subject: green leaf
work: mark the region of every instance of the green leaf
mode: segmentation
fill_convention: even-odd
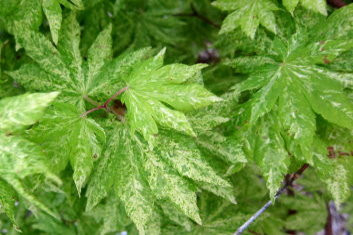
[[[283,0],[283,4],[289,12],[293,14],[293,13],[295,9],[299,3],[300,2],[303,7],[309,10],[320,13],[324,15],[327,15],[326,2],[325,0]]]
[[[128,136],[128,132],[125,131],[126,135],[121,137],[126,147],[122,150],[122,154],[119,160],[118,171],[121,172],[117,177],[117,184],[116,186],[117,194],[125,206],[126,212],[135,224],[141,234],[149,233],[158,234],[160,229],[160,219],[155,208],[152,195],[146,183],[141,177],[142,176],[140,172],[142,166],[140,162],[142,157],[136,154],[141,154],[141,152],[136,152],[136,147]]]
[[[23,129],[30,125],[35,123],[41,117],[43,113],[45,108],[58,96],[59,92],[54,92],[50,93],[42,93],[26,94],[14,97],[11,97],[0,100],[0,131],[10,133]]]
[[[335,202],[338,206],[347,199],[350,194],[350,191],[347,177],[348,173],[344,167],[344,166],[340,164],[334,160],[327,158],[328,153],[325,145],[320,139],[316,138],[314,141],[314,162],[316,171],[318,175],[322,182],[326,184],[328,190],[332,196]]]
[[[256,143],[254,154],[254,159],[257,164],[261,169],[266,180],[266,185],[270,192],[271,199],[273,199],[276,193],[281,186],[281,184],[288,169],[290,161],[289,157],[284,145],[284,141],[279,131],[279,124],[277,120],[273,117],[269,117],[263,120],[260,126],[255,129]]]
[[[41,144],[52,157],[51,161],[53,165],[52,169],[56,172],[63,170],[69,160],[74,171],[73,178],[77,188],[78,193],[80,193],[82,188],[85,184],[92,171],[95,159],[99,157],[101,153],[101,144],[103,144],[105,140],[105,132],[95,121],[89,118],[84,118],[80,117],[80,113],[74,105],[66,104],[55,104],[53,108],[49,110],[38,127],[35,128],[31,134],[31,138],[36,142]]]
[[[235,203],[234,193],[230,184],[218,175],[202,156],[196,145],[190,137],[170,131],[162,130],[154,148],[152,148],[136,133],[132,135],[126,125],[120,124],[112,130],[105,153],[88,185],[87,194],[88,199],[86,209],[91,210],[104,198],[110,195],[117,195],[124,205],[127,213],[137,226],[140,232],[149,229],[156,230],[159,222],[157,210],[153,205],[160,205],[165,208],[167,203],[171,204],[169,208],[175,210],[168,212],[170,216],[174,215],[178,217],[178,221],[185,223],[185,219],[181,219],[183,215],[188,217],[201,224],[196,199],[196,185],[210,191]]]
[[[212,4],[225,11],[233,11],[231,14],[227,16],[222,25],[220,33],[224,33],[232,31],[239,27],[248,36],[253,39],[258,28],[261,25],[271,32],[275,33],[277,32],[274,11],[278,10],[278,8],[274,2],[270,0],[218,0]]]
[[[91,80],[97,75],[99,71],[102,67],[107,61],[111,60],[112,54],[112,39],[111,37],[112,25],[109,25],[107,28],[98,35],[95,41],[89,49],[88,52],[88,85],[86,86],[90,87]]]
[[[57,44],[58,40],[58,36],[61,25],[62,17],[62,11],[59,2],[55,0],[42,0],[42,4],[43,10],[48,20],[52,37],[54,43]]]
[[[176,207],[189,217],[199,224],[202,224],[200,216],[199,218],[198,208],[196,202],[196,195],[191,186],[188,182],[181,177],[174,171],[164,162],[151,152],[147,152],[145,155],[144,164],[145,171],[147,172],[147,179],[150,187],[155,196],[160,200],[166,200],[172,203]]]
[[[298,156],[302,160],[312,164],[312,150],[311,150],[313,139],[315,134],[316,126],[315,115],[310,107],[309,103],[305,97],[305,93],[301,91],[301,87],[296,83],[292,83],[287,87],[286,87],[282,95],[279,99],[279,105],[280,109],[279,113],[279,117],[284,127],[287,131],[288,135],[292,138],[292,141],[299,145],[303,156]]]
[[[353,49],[352,40],[325,36],[325,40],[317,41],[312,41],[312,37],[308,36],[307,29],[297,24],[297,32],[288,38],[275,38],[270,49],[260,52],[255,56],[239,57],[232,61],[234,68],[240,67],[239,71],[250,74],[247,79],[234,87],[235,91],[245,95],[245,91],[250,92],[250,99],[238,108],[237,126],[246,132],[249,126],[257,127],[258,119],[267,114],[278,115],[282,125],[278,126],[278,132],[286,139],[286,149],[299,160],[312,163],[312,143],[316,128],[315,113],[321,115],[328,121],[347,128],[352,128],[353,116],[353,108],[351,100],[344,91],[347,85],[342,81],[342,77],[350,77],[350,73],[334,71],[324,66],[339,57],[341,53]],[[320,30],[322,24],[329,23],[331,19],[323,20],[311,29],[314,33]],[[250,66],[254,66],[253,70],[246,69]]]
[[[190,137],[179,134],[169,131],[163,131],[158,139],[158,151],[162,158],[166,160],[179,174],[199,182],[202,182],[210,185],[217,186],[225,188],[231,188],[230,184],[219,176],[216,173],[208,163],[201,153],[194,141]]]
[[[70,70],[73,75],[77,80],[82,81],[83,79],[83,71],[82,66],[83,60],[81,56],[80,49],[80,26],[76,19],[76,15],[73,11],[68,16],[63,19],[62,26],[60,32],[58,44],[58,49],[66,65]]]
[[[16,192],[7,182],[0,179],[0,204],[4,211],[11,221],[12,223],[16,225],[15,214],[15,206],[16,196],[17,198]]]
[[[71,79],[70,74],[64,62],[57,49],[52,45],[50,41],[41,34],[37,32],[33,31],[26,31],[22,34],[18,34],[17,37],[19,42],[25,49],[28,55],[35,61],[36,61],[41,68],[52,76],[57,77],[63,81],[60,83],[69,83]]]
[[[197,65],[193,68],[177,65],[172,65],[163,67],[163,61],[164,49],[156,56],[135,66],[129,75],[123,78],[127,84],[128,89],[122,96],[122,100],[126,105],[128,110],[127,117],[132,129],[141,132],[146,139],[152,141],[152,135],[158,133],[158,128],[156,122],[163,126],[178,130],[190,135],[195,135],[186,117],[181,111],[187,111],[203,107],[221,99],[215,96],[200,85],[191,82],[195,76],[199,76],[199,71],[203,66]],[[175,109],[174,111],[165,105],[166,103]],[[179,73],[177,74],[173,73],[176,69]]]

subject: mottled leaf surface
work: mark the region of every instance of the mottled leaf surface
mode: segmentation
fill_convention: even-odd
[[[212,3],[217,7],[225,11],[232,11],[232,13],[227,16],[222,25],[220,33],[224,33],[232,31],[239,27],[247,36],[253,39],[257,30],[260,25],[264,27],[271,32],[276,33],[276,23],[274,11],[278,10],[277,5],[271,0],[219,0]]]

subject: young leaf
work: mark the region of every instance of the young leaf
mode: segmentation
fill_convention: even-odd
[[[175,65],[163,66],[163,57],[166,50],[162,50],[158,55],[135,66],[130,74],[124,78],[126,82],[128,89],[122,96],[122,101],[126,104],[128,111],[127,117],[132,129],[141,132],[146,139],[152,141],[152,135],[158,133],[158,128],[156,122],[163,126],[178,130],[190,135],[195,135],[185,115],[181,111],[188,111],[206,106],[221,99],[215,96],[200,85],[191,82],[204,66],[202,65],[197,65],[190,67],[182,65]],[[174,108],[175,110],[169,108],[165,104]]]
[[[213,4],[217,7],[225,11],[234,11],[229,15],[227,16],[222,25],[220,33],[224,33],[232,31],[237,28],[240,27],[243,32],[248,36],[253,39],[258,28],[261,25],[271,32],[277,33],[275,16],[273,11],[279,10],[275,3],[271,0],[216,0]]]

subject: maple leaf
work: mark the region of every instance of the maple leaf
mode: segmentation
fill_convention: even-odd
[[[96,171],[88,185],[87,194],[88,199],[87,206],[87,210],[91,210],[96,205],[104,198],[113,194],[121,200],[125,208],[127,214],[135,224],[141,233],[154,231],[155,234],[159,233],[161,218],[155,205],[166,202],[171,205],[171,211],[177,211],[199,223],[201,223],[196,202],[196,188],[194,184],[201,186],[210,185],[210,188],[215,187],[219,187],[221,193],[218,194],[234,201],[230,184],[216,174],[203,158],[195,143],[191,139],[184,135],[173,133],[163,130],[159,135],[158,141],[153,149],[141,138],[135,134],[131,134],[128,128],[125,125],[121,124],[112,131],[109,141],[108,147],[103,158],[101,159]],[[119,174],[114,174],[114,172],[119,172]],[[216,190],[210,190],[216,193]]]
[[[128,110],[127,117],[132,129],[141,132],[146,139],[151,140],[153,134],[158,134],[158,128],[156,122],[163,126],[178,130],[190,135],[195,135],[193,130],[185,115],[181,111],[191,111],[208,105],[221,99],[217,97],[205,89],[202,85],[197,83],[200,79],[201,74],[200,71],[206,65],[198,64],[193,66],[189,66],[181,64],[174,64],[163,66],[163,57],[165,52],[165,48],[155,57],[136,65],[129,75],[123,78],[126,82],[128,89],[122,96],[121,100],[126,104]],[[174,108],[175,110],[169,108],[166,104]]]
[[[335,16],[324,19],[310,29],[304,29],[297,25],[297,32],[287,39],[275,37],[271,48],[257,55],[248,57],[239,57],[233,60],[233,66],[241,71],[249,71],[248,79],[234,87],[234,93],[240,93],[247,90],[252,92],[251,99],[240,107],[237,125],[247,132],[247,127],[256,126],[261,118],[265,116],[277,119],[281,123],[276,126],[267,121],[269,125],[276,128],[277,137],[267,134],[263,136],[272,136],[260,142],[276,152],[276,147],[268,145],[268,141],[285,141],[286,145],[281,144],[281,150],[276,157],[267,162],[264,157],[261,161],[266,161],[265,165],[271,166],[271,169],[263,169],[265,176],[272,171],[272,165],[288,165],[288,158],[286,149],[299,160],[315,165],[312,152],[316,126],[315,114],[319,114],[328,121],[346,128],[352,128],[353,116],[353,108],[351,100],[344,92],[347,84],[342,77],[351,77],[350,73],[335,71],[323,66],[337,58],[340,54],[353,48],[353,41],[337,34],[333,35],[321,31],[320,25],[327,23],[340,17],[337,11]],[[281,167],[281,174],[274,176],[276,180],[272,184],[269,180],[271,195],[275,192],[275,188],[279,186],[283,176],[286,172],[286,167]],[[310,36],[309,31],[321,36],[321,40],[316,41]],[[252,71],[248,70],[249,62],[256,69]],[[259,151],[257,155],[262,155],[263,151]]]
[[[47,19],[50,29],[53,42],[56,44],[58,43],[58,37],[61,26],[62,20],[62,13],[61,4],[66,7],[70,9],[81,10],[83,9],[83,4],[81,0],[70,1],[66,0],[34,0],[22,1],[16,0],[14,1],[2,1],[0,7],[0,8],[5,9],[0,12],[0,22],[3,21],[3,23],[10,32],[14,34],[21,34],[22,29],[28,27],[34,30],[38,30],[38,28],[42,22],[42,9]]]
[[[275,3],[271,0],[216,0],[213,4],[217,7],[225,11],[233,11],[231,14],[227,16],[223,23],[221,28],[220,33],[224,33],[232,31],[239,27],[248,36],[253,39],[255,35],[257,28],[261,25],[271,32],[276,33],[276,25],[275,16],[273,11],[279,10]]]
[[[59,161],[56,170],[62,170],[65,165],[64,159],[69,160],[74,169],[74,178],[78,191],[80,191],[90,173],[93,166],[93,156],[99,157],[100,152],[100,148],[97,143],[95,135],[104,136],[104,132],[100,126],[90,119],[84,120],[79,116],[85,109],[85,102],[83,98],[87,93],[88,87],[91,85],[93,77],[97,74],[103,63],[111,57],[111,44],[110,33],[111,27],[109,27],[99,35],[89,51],[88,61],[83,64],[79,49],[80,30],[76,19],[76,15],[73,13],[64,20],[57,50],[43,35],[34,31],[29,31],[27,35],[19,36],[20,42],[24,47],[36,63],[25,64],[18,70],[7,73],[30,90],[48,91],[57,90],[63,91],[59,99],[77,107],[68,106],[66,110],[59,106],[58,110],[54,110],[51,117],[45,118],[48,120],[56,120],[56,123],[50,121],[46,121],[39,128],[43,130],[51,130],[46,132],[51,138],[44,138],[40,133],[36,138],[34,133],[33,140],[37,139],[38,142],[51,147],[49,151],[55,150],[53,156],[56,156],[53,161]],[[56,146],[58,141],[68,148],[64,155]],[[67,132],[63,132],[63,127],[68,127]],[[41,75],[39,81],[37,74]]]
[[[25,177],[36,174],[42,174],[60,183],[60,180],[49,171],[46,164],[46,160],[39,147],[20,136],[20,132],[30,125],[34,124],[42,115],[45,109],[55,98],[59,94],[56,92],[51,93],[42,93],[26,94],[14,97],[5,98],[0,101],[0,160],[1,164],[0,171],[0,189],[2,192],[0,198],[1,203],[12,222],[16,223],[14,216],[15,211],[14,204],[14,199],[16,196],[16,192],[22,197],[27,200],[32,204],[43,210],[56,218],[58,216],[50,210],[43,204],[31,195],[22,183],[22,181]]]

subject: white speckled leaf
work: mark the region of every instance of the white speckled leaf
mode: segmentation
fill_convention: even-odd
[[[146,183],[142,178],[141,171],[142,164],[140,163],[142,155],[138,146],[130,140],[130,137],[126,136],[121,140],[124,140],[125,147],[120,157],[118,164],[118,169],[119,173],[114,187],[115,187],[118,195],[125,207],[126,212],[135,224],[140,234],[160,234],[160,217],[155,208],[152,194]]]
[[[285,88],[283,93],[279,100],[279,118],[286,129],[288,134],[300,147],[302,151],[303,156],[299,156],[304,162],[312,163],[312,150],[311,150],[313,138],[315,134],[316,126],[315,115],[310,107],[310,105],[306,98],[306,93],[302,90],[300,86],[297,82],[292,82],[289,86]]]
[[[58,45],[58,49],[66,65],[70,70],[74,77],[81,83],[83,83],[83,73],[82,64],[83,62],[80,51],[80,26],[76,19],[76,15],[75,12],[71,12],[69,15],[64,18],[62,24],[60,32]]]
[[[338,206],[347,199],[350,194],[350,191],[347,176],[348,173],[346,169],[336,161],[327,157],[328,153],[325,145],[320,139],[316,138],[314,140],[314,163],[317,173],[320,178],[327,186],[327,188],[330,193]]]
[[[216,0],[213,4],[217,7],[225,11],[233,11],[231,14],[227,16],[222,25],[220,33],[224,33],[232,31],[239,27],[248,36],[253,39],[257,30],[260,25],[264,26],[265,28],[274,33],[277,31],[276,26],[275,16],[273,12],[279,9],[274,2],[270,0]]]
[[[186,215],[192,219],[199,224],[201,224],[201,218],[199,217],[198,208],[196,203],[197,201],[195,192],[192,188],[188,181],[184,179],[180,176],[167,165],[163,160],[159,158],[152,152],[147,151],[145,155],[144,163],[144,167],[147,175],[147,179],[150,187],[157,199],[170,201],[174,206],[180,210]]]
[[[257,136],[256,141],[256,148],[254,154],[255,161],[260,167],[266,180],[266,185],[270,192],[271,199],[273,199],[277,191],[280,187],[285,175],[287,172],[290,161],[289,157],[284,145],[284,141],[279,131],[278,121],[273,117],[269,116],[262,121],[262,125],[259,125],[258,130],[256,129],[255,136]]]
[[[11,221],[12,223],[16,225],[15,214],[16,210],[15,205],[16,196],[17,198],[16,192],[7,182],[1,179],[0,180],[0,206],[2,209],[6,214]]]
[[[25,31],[21,34],[16,35],[20,44],[25,48],[27,55],[31,57],[35,61],[36,61],[43,70],[52,75],[61,78],[65,82],[70,82],[72,78],[70,78],[70,74],[62,58],[59,53],[59,52],[45,36],[38,32],[33,31],[23,30]]]
[[[0,172],[1,178],[11,185],[20,196],[26,199],[30,203],[54,217],[58,218],[58,216],[40,202],[23,187],[22,182],[24,178],[30,175],[41,174],[59,183],[61,182],[57,177],[50,172],[46,165],[46,160],[39,147],[36,145],[26,140],[16,136],[7,136],[0,133]],[[7,208],[7,210],[11,210],[11,208]]]
[[[158,55],[135,66],[129,75],[123,78],[127,82],[128,89],[122,96],[122,101],[126,104],[128,112],[127,116],[132,129],[140,132],[147,140],[151,141],[153,135],[158,133],[158,128],[156,122],[163,126],[178,130],[190,135],[195,135],[185,115],[179,111],[187,111],[203,107],[221,99],[215,96],[200,85],[191,82],[196,76],[200,76],[199,71],[205,66],[201,65],[190,66],[180,65],[168,65],[163,67],[163,63],[164,49]],[[163,104],[165,103],[171,106],[176,110],[173,110]]]
[[[163,131],[158,139],[158,143],[157,148],[160,154],[165,161],[169,162],[173,167],[179,174],[194,180],[210,184],[216,186],[227,188],[231,188],[230,184],[215,173],[215,172],[212,168],[202,156],[201,153],[194,142],[190,137],[168,131]]]
[[[48,20],[49,25],[52,37],[54,43],[57,44],[58,40],[58,36],[61,25],[62,17],[62,13],[60,5],[56,0],[42,0],[42,4],[43,10]]]
[[[312,79],[310,85],[313,89],[309,96],[309,101],[314,111],[322,115],[326,119],[331,122],[346,128],[353,129],[353,105],[352,100],[347,97],[343,92],[344,87],[342,86],[332,79],[324,76],[319,76],[315,79]]]
[[[46,147],[46,152],[50,153],[54,171],[58,171],[63,170],[68,160],[70,161],[74,171],[73,176],[79,194],[82,189],[91,173],[95,159],[99,157],[101,152],[101,148],[100,144],[104,143],[105,137],[104,130],[93,120],[89,118],[84,118],[80,117],[80,113],[77,108],[69,104],[56,104],[48,113],[43,120],[40,125],[36,128],[32,134],[32,139],[38,143]]]
[[[88,185],[88,188],[86,193],[87,201],[86,210],[90,211],[94,207],[104,198],[106,197],[111,190],[115,182],[117,176],[115,173],[119,167],[119,157],[124,153],[125,149],[129,143],[128,140],[128,132],[126,128],[121,125],[117,125],[113,130],[107,141],[106,149],[97,166]]]
[[[325,0],[283,0],[283,4],[289,12],[293,14],[293,13],[295,9],[299,3],[305,8],[312,11],[320,13],[324,15],[327,15],[326,2]]]
[[[89,87],[92,82],[91,80],[97,75],[104,64],[111,59],[113,51],[112,50],[112,39],[111,37],[112,25],[110,25],[98,35],[95,41],[91,46],[88,51],[88,68],[87,87]]]
[[[28,126],[35,123],[41,117],[43,113],[45,108],[58,96],[59,92],[53,92],[51,93],[40,93],[26,94],[14,97],[11,97],[0,100],[0,131],[9,133],[17,131],[23,129]]]

